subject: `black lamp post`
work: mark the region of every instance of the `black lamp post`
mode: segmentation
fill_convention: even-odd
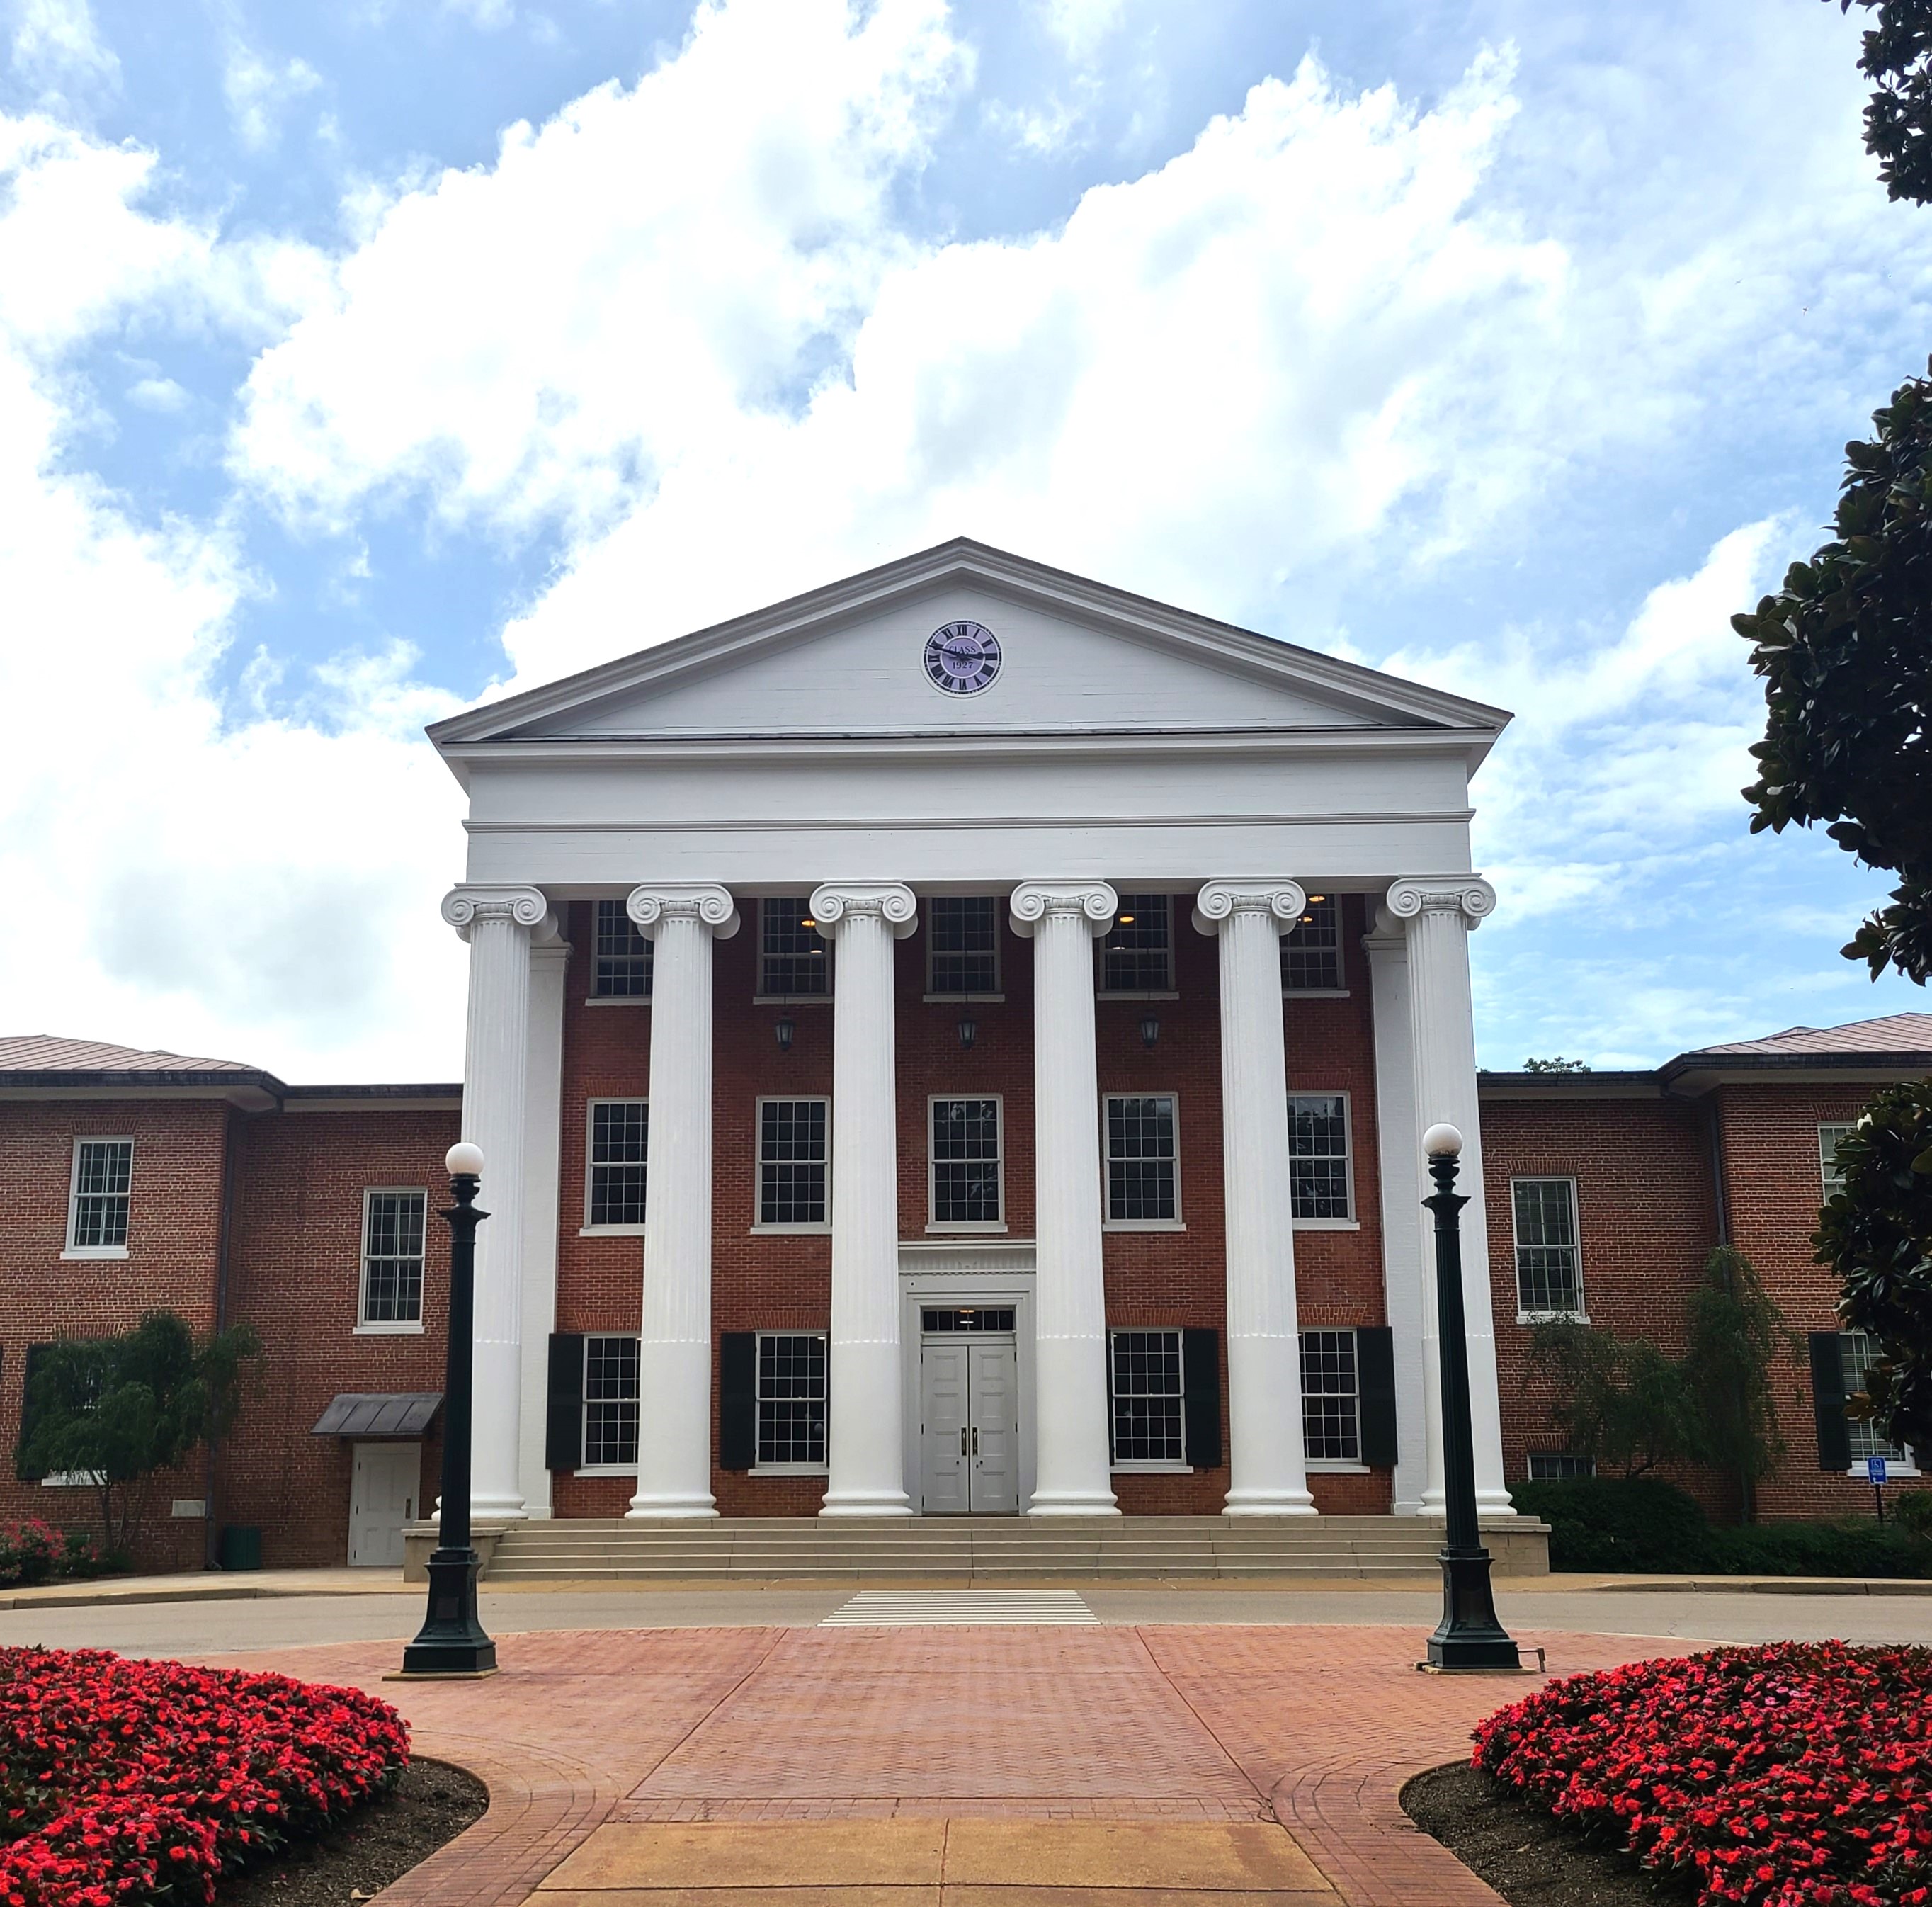
[[[470,1541],[475,1238],[477,1227],[490,1215],[475,1206],[484,1161],[480,1148],[465,1141],[451,1148],[446,1158],[454,1205],[441,1214],[451,1227],[452,1240],[439,1545],[429,1560],[427,1611],[424,1626],[404,1650],[402,1673],[406,1676],[473,1677],[495,1672],[496,1645],[479,1623],[477,1586],[481,1562]]]
[[[1438,1123],[1424,1134],[1423,1146],[1436,1191],[1422,1203],[1435,1214],[1437,1301],[1446,1519],[1445,1545],[1440,1554],[1444,1593],[1444,1616],[1427,1644],[1427,1661],[1418,1667],[1440,1671],[1516,1671],[1521,1666],[1517,1646],[1500,1624],[1494,1608],[1489,1553],[1481,1543],[1476,1497],[1460,1235],[1460,1212],[1468,1200],[1454,1190],[1464,1140],[1456,1128]]]

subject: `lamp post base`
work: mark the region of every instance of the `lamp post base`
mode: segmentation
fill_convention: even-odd
[[[1490,1579],[1490,1557],[1486,1548],[1445,1548],[1439,1554],[1443,1574],[1444,1612],[1442,1621],[1428,1641],[1426,1667],[1440,1671],[1517,1671],[1521,1666],[1519,1647],[1502,1626],[1495,1609]]]
[[[482,1627],[478,1611],[477,1584],[482,1563],[473,1548],[436,1549],[428,1560],[428,1614],[422,1629],[404,1650],[402,1673],[408,1677],[443,1676],[472,1677],[494,1671],[496,1666],[496,1644]]]

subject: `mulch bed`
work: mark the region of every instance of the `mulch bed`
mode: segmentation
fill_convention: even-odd
[[[1683,1907],[1696,1898],[1696,1881],[1686,1875],[1653,1873],[1614,1847],[1592,1839],[1466,1762],[1430,1770],[1407,1782],[1400,1797],[1405,1812],[1514,1907]]]
[[[488,1795],[483,1785],[462,1770],[436,1761],[412,1759],[394,1791],[358,1805],[338,1830],[292,1842],[279,1855],[221,1881],[216,1890],[216,1907],[345,1907],[356,1899],[373,1896],[457,1836],[485,1812]]]

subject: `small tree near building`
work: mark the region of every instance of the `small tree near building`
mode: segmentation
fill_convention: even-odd
[[[28,1379],[17,1469],[24,1478],[59,1475],[90,1479],[98,1491],[106,1548],[116,1555],[131,1552],[143,1525],[151,1482],[228,1431],[239,1411],[244,1368],[260,1350],[254,1332],[243,1325],[214,1334],[198,1347],[187,1322],[170,1311],[150,1312],[131,1330],[117,1337],[62,1341],[34,1347]]]
[[[1622,1338],[1611,1330],[1569,1323],[1548,1323],[1537,1326],[1532,1342],[1532,1361],[1552,1377],[1559,1392],[1551,1415],[1571,1452],[1592,1458],[1599,1470],[1615,1469],[1627,1479],[1641,1476],[1660,1465],[1689,1461],[1695,1440],[1694,1413],[1682,1371],[1656,1346],[1642,1338]]]
[[[1814,1241],[1817,1262],[1832,1267],[1841,1284],[1839,1315],[1846,1329],[1866,1332],[1879,1346],[1866,1392],[1850,1400],[1847,1414],[1869,1418],[1882,1437],[1906,1450],[1932,1451],[1932,1081],[1903,1081],[1880,1092],[1836,1149],[1840,1188],[1824,1205]]]
[[[1756,1487],[1784,1455],[1784,1446],[1778,1430],[1770,1367],[1781,1350],[1796,1355],[1798,1344],[1745,1255],[1729,1247],[1718,1247],[1707,1258],[1702,1281],[1689,1302],[1689,1347],[1682,1366],[1696,1420],[1696,1459],[1729,1473],[1736,1482],[1743,1519],[1755,1521]]]

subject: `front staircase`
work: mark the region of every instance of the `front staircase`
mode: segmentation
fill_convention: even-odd
[[[911,1579],[998,1583],[1047,1578],[1118,1579],[1242,1578],[1382,1580],[1401,1584],[1437,1580],[1442,1526],[1408,1517],[1328,1516],[1280,1520],[1168,1516],[1065,1520],[1016,1518],[926,1518],[896,1519],[729,1518],[680,1523],[575,1519],[521,1521],[500,1527],[484,1572],[493,1584],[550,1581],[817,1578]],[[1520,1518],[1508,1533],[1486,1530],[1502,1574],[1542,1572],[1543,1526]]]

